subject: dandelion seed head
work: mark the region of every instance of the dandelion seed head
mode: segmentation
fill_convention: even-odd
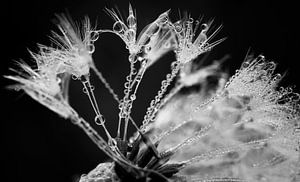
[[[18,83],[10,87],[18,90],[22,90],[35,100],[66,119],[72,115],[72,110],[64,96],[68,90],[63,90],[60,84],[64,81],[61,79],[68,79],[66,78],[61,78],[56,75],[52,75],[48,73],[42,72],[38,69],[34,70],[25,63],[19,63],[21,70],[17,71],[20,76],[6,76],[6,78],[16,81]],[[39,65],[44,69],[46,68],[45,65]]]
[[[193,29],[193,21],[194,20],[185,18],[175,23],[175,27],[174,28],[177,33],[178,37],[178,47],[176,51],[175,50],[177,58],[177,59],[184,63],[186,63],[194,59],[201,54],[205,52],[206,52],[204,45],[205,42],[207,38],[206,32],[207,32],[208,27],[202,30],[195,41],[194,38],[195,40],[195,35]]]
[[[10,88],[22,90],[35,100],[81,128],[100,149],[111,158],[114,162],[101,163],[96,168],[86,175],[81,176],[80,182],[101,181],[238,181],[282,181],[290,178],[299,172],[300,115],[299,94],[294,92],[292,88],[277,87],[283,75],[275,73],[276,63],[267,60],[261,55],[256,58],[250,56],[243,62],[241,68],[226,82],[228,74],[222,71],[220,65],[223,59],[215,62],[208,66],[199,66],[194,60],[200,55],[208,51],[225,39],[210,42],[222,26],[210,33],[212,22],[204,23],[193,19],[188,15],[173,24],[169,18],[169,10],[159,15],[153,22],[149,24],[137,36],[137,22],[135,12],[129,4],[129,13],[125,21],[115,10],[106,10],[115,21],[111,30],[94,30],[91,26],[88,17],[81,24],[77,24],[65,15],[57,15],[59,33],[53,32],[51,39],[55,45],[50,47],[39,44],[37,53],[29,51],[36,64],[36,68],[31,67],[24,63],[18,63],[21,69],[17,71],[17,76],[5,76],[18,83]],[[92,55],[95,50],[94,42],[99,38],[99,34],[106,32],[113,33],[124,41],[129,52],[130,72],[126,79],[123,99],[119,99],[103,76],[94,65]],[[175,51],[177,61],[171,63],[171,71],[161,83],[161,87],[156,96],[150,103],[140,129],[136,124],[131,115],[132,103],[137,99],[136,94],[146,69],[169,51]],[[117,135],[114,139],[105,126],[107,122],[101,112],[89,77],[90,67],[118,103],[120,109]],[[104,140],[91,125],[78,115],[68,102],[68,86],[70,75],[81,78],[83,89],[89,100],[95,115],[95,123],[103,128],[109,141]],[[137,129],[137,133],[127,141],[127,128],[130,123]],[[180,72],[174,88],[166,95],[169,86]],[[119,137],[123,133],[123,140]],[[123,131],[120,125],[124,125]]]
[[[8,78],[20,83],[20,84],[25,85],[29,87],[33,87],[38,89],[43,90],[53,96],[59,94],[61,90],[60,89],[59,85],[60,79],[55,76],[57,75],[51,75],[53,74],[43,72],[38,69],[34,71],[31,67],[24,63],[18,63],[21,69],[17,71],[20,76],[8,76]]]
[[[125,23],[122,17],[123,16],[118,16],[117,12],[114,10],[106,9],[107,13],[111,16],[114,21],[115,21],[112,28],[112,31],[108,30],[103,30],[101,31],[106,31],[114,33],[120,37],[124,42],[126,44],[126,48],[129,50],[130,54],[135,54],[139,51],[139,47],[136,44],[137,25],[137,21],[136,16],[133,9],[131,5],[129,3],[129,14],[126,20],[126,22]]]
[[[106,9],[109,15],[113,18],[115,22],[113,25],[112,30],[101,30],[104,32],[111,32],[117,35],[123,40],[126,45],[126,47],[129,51],[130,55],[144,55],[142,57],[150,60],[148,65],[152,64],[158,59],[172,48],[174,44],[172,40],[173,36],[169,26],[168,27],[169,19],[168,14],[169,10],[165,12],[158,16],[158,18],[148,25],[142,30],[137,37],[137,20],[131,5],[129,5],[129,14],[126,23],[122,17],[117,14],[115,10]]]
[[[282,77],[280,74],[273,74],[276,67],[276,63],[265,61],[264,56],[260,56],[253,59],[249,59],[243,63],[241,68],[232,78],[227,84],[226,89],[233,96],[238,95],[243,96],[247,96],[251,98],[248,105],[251,110],[249,115],[258,116],[255,118],[262,120],[269,120],[264,117],[270,117],[274,118],[273,125],[281,125],[285,123],[281,120],[290,120],[299,118],[299,103],[298,105],[299,98],[299,94],[294,92],[290,87],[286,88],[281,88],[277,89],[277,85]],[[268,122],[272,123],[272,120]]]
[[[238,177],[250,181],[257,181],[256,177],[260,176],[268,180],[274,180],[281,181],[289,178],[297,173],[297,163],[299,163],[299,151],[296,149],[299,144],[299,132],[296,132],[297,123],[299,123],[299,95],[293,92],[291,88],[278,88],[278,83],[283,76],[275,73],[276,63],[266,61],[263,57],[249,58],[247,63],[243,64],[240,70],[231,78],[227,84],[223,84],[220,94],[217,94],[219,89],[214,90],[206,89],[206,79],[209,75],[220,74],[216,69],[205,68],[192,72],[185,70],[182,79],[187,87],[193,87],[200,83],[200,91],[194,92],[187,94],[178,94],[159,112],[155,122],[151,126],[152,128],[148,130],[154,141],[156,141],[156,137],[162,138],[158,147],[159,151],[169,150],[184,143],[190,143],[190,144],[178,150],[171,158],[169,162],[192,161],[186,168],[181,170],[180,174],[188,176],[198,176],[199,179],[213,179],[217,176]],[[275,168],[289,169],[294,172],[286,173],[282,171],[277,171],[278,179],[273,176],[276,172],[271,171]],[[198,104],[211,100],[207,105],[202,106],[199,110],[192,112]],[[228,159],[225,155],[231,152],[237,152],[237,158]],[[168,129],[172,131],[167,135],[163,136]],[[204,94],[209,91],[212,94]],[[176,128],[173,132],[170,128]],[[203,129],[205,133],[200,134]],[[219,79],[223,79],[222,75]]]
[[[61,65],[60,70],[67,71],[74,76],[78,77],[89,74],[90,68],[93,64],[92,54],[95,50],[94,42],[98,39],[99,33],[91,28],[90,21],[86,16],[85,20],[82,23],[82,30],[80,30],[76,24],[71,19],[66,17],[66,15],[56,15],[59,22],[57,25],[62,35],[57,34],[59,33],[52,32],[53,36],[52,35],[52,40],[59,48],[55,50],[50,51],[48,56],[52,58],[53,60],[62,62],[65,65]]]
[[[209,42],[215,35],[221,27],[220,27],[216,30],[209,36],[208,37],[207,33],[211,26],[212,22],[207,23],[203,23],[200,27],[201,29],[199,34],[197,35],[198,28],[199,28],[200,23],[199,19],[194,22],[194,19],[189,17],[187,14],[184,18],[176,22],[175,22],[173,27],[175,32],[176,32],[178,40],[177,39],[178,43],[177,49],[175,49],[176,56],[179,61],[183,63],[186,63],[193,60],[199,56],[200,55],[208,51],[213,47],[223,41],[225,39],[221,39],[215,42],[211,43]]]

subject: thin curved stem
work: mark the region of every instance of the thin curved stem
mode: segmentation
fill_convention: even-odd
[[[84,76],[84,80],[81,80],[82,83],[84,87],[84,91],[87,95],[89,99],[93,109],[96,115],[95,120],[96,124],[101,125],[105,132],[107,136],[109,141],[113,140],[105,125],[105,121],[104,118],[100,112],[97,102],[94,95],[93,89],[90,83],[89,78],[88,76]],[[101,123],[97,123],[97,120],[101,121],[99,122]]]
[[[91,67],[99,79],[104,85],[105,87],[117,102],[120,103],[119,97],[118,96],[114,91],[110,85],[99,70],[94,66],[96,65],[94,65]]]

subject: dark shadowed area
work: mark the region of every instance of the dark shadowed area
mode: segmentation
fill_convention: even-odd
[[[1,131],[2,155],[1,162],[7,181],[56,182],[68,182],[77,181],[81,174],[89,172],[101,162],[109,160],[78,127],[63,119],[22,93],[5,90],[5,86],[13,83],[1,77]],[[222,66],[232,74],[239,68],[249,48],[257,55],[263,53],[266,57],[279,63],[278,71],[287,73],[283,85],[298,85],[295,90],[299,92],[299,79],[298,61],[296,57],[299,51],[295,47],[299,48],[299,43],[292,32],[296,22],[292,9],[293,5],[286,3],[271,1],[248,0],[244,1],[191,0],[173,1],[131,1],[133,9],[136,9],[139,33],[144,26],[150,23],[166,10],[171,9],[170,18],[177,21],[180,12],[188,11],[195,19],[202,15],[206,21],[213,17],[215,26],[222,24],[224,27],[215,39],[227,37],[226,41],[219,45],[209,53],[208,62],[213,60],[222,58],[226,54],[230,55],[230,59]],[[48,1],[32,0],[24,1],[10,1],[3,7],[2,26],[2,51],[5,55],[1,59],[1,75],[11,74],[9,67],[16,67],[13,61],[21,59],[30,63],[31,58],[26,49],[36,51],[36,43],[50,45],[49,36],[51,30],[57,30],[52,21],[55,13],[63,13],[68,11],[75,21],[82,20],[86,14],[90,17],[92,24],[97,23],[97,28],[111,28],[113,23],[110,17],[103,11],[105,7],[110,8],[118,7],[123,17],[127,16],[128,10],[128,2],[113,0],[54,0]],[[124,44],[119,37],[103,33],[95,44],[96,50],[93,56],[95,63],[117,93],[122,97],[125,78],[129,70],[127,58],[128,54]],[[170,52],[148,70],[138,92],[132,115],[137,122],[141,121],[151,100],[155,95],[160,87],[160,82],[169,71],[169,64],[176,58]],[[107,125],[113,136],[116,134],[118,109],[117,104],[92,73],[92,81],[95,86],[95,91],[100,108],[107,121]],[[70,97],[71,103],[80,114],[89,121],[93,122],[94,115],[87,98],[83,93],[81,84],[73,80],[70,89]],[[92,124],[102,135],[103,129]],[[131,126],[130,133],[134,131]]]

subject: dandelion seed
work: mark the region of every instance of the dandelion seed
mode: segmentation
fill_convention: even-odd
[[[69,118],[72,114],[69,106],[67,100],[65,100],[68,90],[64,90],[60,84],[65,81],[64,79],[69,79],[65,77],[57,77],[49,74],[45,74],[42,70],[34,70],[24,63],[19,63],[21,70],[16,72],[21,76],[6,76],[6,78],[16,81],[17,83],[16,85],[9,87],[11,88],[24,90],[27,94],[40,103],[61,116],[65,118]],[[45,67],[42,68],[45,69]]]
[[[202,24],[201,26],[201,30],[198,36],[195,39],[196,32],[199,25],[200,21],[196,20],[196,25],[195,27],[193,26],[194,20],[192,19],[187,16],[180,20],[174,24],[174,29],[177,35],[178,40],[178,44],[177,49],[175,49],[176,56],[178,60],[182,63],[186,63],[194,59],[200,55],[208,51],[212,48],[220,43],[226,39],[224,38],[212,43],[208,43],[217,33],[221,28],[221,26],[216,29],[210,36],[207,36],[207,32],[208,32],[212,23],[212,22]]]
[[[95,122],[102,126],[106,133],[109,140],[113,140],[112,139],[109,132],[107,131],[102,114],[101,114],[96,100],[94,95],[93,86],[91,85],[89,77],[90,69],[91,67],[96,73],[100,73],[95,66],[92,58],[92,54],[95,50],[94,43],[98,38],[99,32],[92,30],[89,19],[86,17],[84,22],[82,24],[82,30],[79,29],[72,20],[64,15],[56,15],[59,22],[58,27],[63,35],[59,35],[53,31],[53,36],[52,41],[61,48],[50,52],[49,56],[53,57],[62,63],[60,70],[67,73],[71,74],[75,77],[79,78],[83,84],[85,93],[86,93],[89,99],[93,109],[96,115]]]
[[[66,15],[56,15],[59,22],[57,26],[61,32],[62,36],[55,32],[52,32],[53,36],[52,35],[51,39],[55,44],[59,46],[59,49],[52,51],[50,56],[54,57],[53,59],[60,60],[64,65],[62,66],[63,71],[73,75],[77,77],[82,77],[80,76],[88,75],[90,71],[90,67],[94,66],[93,60],[91,55],[95,50],[94,43],[97,39],[99,33],[93,30],[90,25],[90,21],[87,17],[82,23],[82,30],[79,29],[71,19],[66,17]]]
[[[102,30],[99,32],[110,32],[116,34],[123,40],[126,45],[126,47],[129,51],[131,57],[138,55],[143,58],[136,57],[137,60],[147,59],[149,61],[148,66],[152,64],[159,58],[167,52],[174,46],[173,39],[174,38],[170,28],[168,15],[169,11],[163,13],[154,21],[145,27],[140,33],[137,38],[137,20],[131,5],[129,5],[129,13],[126,24],[123,20],[121,16],[120,18],[114,10],[106,9],[108,13],[115,21],[113,26],[113,30]],[[136,61],[133,59],[129,59],[129,61]]]

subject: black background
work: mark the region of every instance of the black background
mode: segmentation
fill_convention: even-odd
[[[62,119],[24,94],[5,90],[4,86],[12,83],[1,77],[1,149],[4,153],[1,158],[1,166],[5,168],[4,177],[8,177],[10,181],[41,181],[45,182],[76,181],[81,174],[86,173],[95,167],[99,163],[108,159],[88,138],[81,130],[69,122]],[[298,58],[299,44],[296,33],[291,33],[297,28],[297,12],[293,11],[293,5],[288,2],[260,1],[237,1],[197,0],[162,1],[131,1],[133,6],[137,10],[138,30],[152,21],[162,12],[171,9],[171,17],[174,21],[178,16],[178,11],[189,11],[195,19],[202,14],[206,19],[215,18],[215,25],[222,24],[224,27],[217,38],[228,37],[226,41],[214,49],[210,54],[209,59],[218,59],[227,54],[232,57],[223,65],[231,74],[239,67],[249,47],[256,55],[262,53],[269,59],[279,63],[278,72],[287,71],[287,76],[281,84],[285,86],[299,83]],[[1,75],[6,75],[10,73],[8,69],[14,66],[13,61],[21,58],[27,61],[31,59],[26,49],[36,50],[36,43],[49,44],[48,36],[55,27],[51,21],[56,13],[69,12],[75,20],[80,20],[87,14],[93,22],[97,21],[98,27],[110,28],[113,22],[103,11],[104,7],[113,8],[116,4],[123,15],[127,15],[128,1],[74,0],[64,0],[40,1],[28,0],[26,1],[11,1],[1,5],[3,14],[1,22],[2,35],[1,39],[3,56],[1,58]],[[122,94],[124,78],[128,72],[127,53],[123,43],[115,36],[107,34],[100,37],[96,44],[96,50],[94,57],[96,63],[118,94]],[[133,116],[137,122],[141,120],[150,101],[157,92],[160,85],[160,81],[168,71],[170,61],[174,58],[171,53],[163,58],[149,69],[141,86],[134,105]],[[117,116],[117,105],[100,83],[93,79],[100,108],[106,119],[109,130],[115,135]],[[70,92],[71,104],[78,110],[80,114],[88,120],[93,121],[93,113],[79,83],[72,81]],[[102,131],[98,126],[94,127],[103,135]],[[299,92],[299,88],[294,89]]]

